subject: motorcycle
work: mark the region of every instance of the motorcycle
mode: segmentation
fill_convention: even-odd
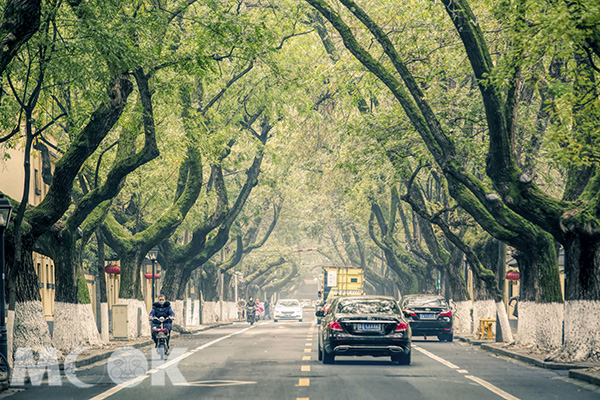
[[[247,322],[248,322],[252,325],[256,322],[258,321],[258,315],[255,307],[248,307],[247,310]]]
[[[168,322],[173,320],[169,317],[162,317],[158,318],[153,318],[153,324],[160,324],[160,327],[154,326],[152,328],[153,331],[156,332],[157,343],[156,345],[157,351],[161,359],[164,360],[165,355],[168,355],[169,347],[169,343],[170,333],[169,329],[164,327],[164,323]]]

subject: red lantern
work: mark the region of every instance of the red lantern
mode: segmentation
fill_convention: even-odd
[[[145,273],[144,275],[146,279],[152,279],[152,273]],[[159,279],[160,277],[160,275],[159,274],[155,274],[154,277],[154,279]]]
[[[520,279],[520,273],[518,272],[507,272],[506,275],[506,279],[508,280],[515,281]]]
[[[116,265],[109,265],[105,267],[105,272],[108,274],[114,274],[119,275],[121,271],[120,272],[120,267]]]

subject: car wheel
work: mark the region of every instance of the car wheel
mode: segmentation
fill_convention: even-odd
[[[406,354],[393,355],[391,356],[392,362],[397,362],[399,366],[400,365],[410,365],[411,359],[411,352],[410,352]]]
[[[441,342],[445,341],[447,337],[446,335],[438,335],[438,340]]]
[[[323,359],[322,349],[320,344],[319,343],[318,350],[318,361],[322,361]]]
[[[447,335],[445,339],[447,340],[445,341],[452,342],[453,342],[453,333],[451,333]]]
[[[327,353],[323,348],[322,353],[322,360],[323,364],[333,364],[335,359],[335,355],[333,354],[331,354]]]

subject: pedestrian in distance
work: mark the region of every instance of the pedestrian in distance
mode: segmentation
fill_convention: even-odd
[[[513,313],[512,313],[517,319],[518,317],[518,309],[519,297],[518,295],[510,298],[508,304],[512,306],[512,304],[510,304],[514,301],[515,302],[514,307]]]
[[[237,304],[238,310],[238,320],[240,320],[241,321],[245,319],[245,314],[246,302],[243,297],[240,297]]]
[[[264,319],[271,319],[270,308],[270,302],[268,298],[266,298],[264,304]]]

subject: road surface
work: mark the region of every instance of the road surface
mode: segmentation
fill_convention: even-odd
[[[138,370],[138,377],[117,374],[123,367],[116,359],[78,370],[74,376],[89,387],[83,388],[75,385],[62,373],[59,381],[52,387],[45,378],[39,386],[27,385],[13,388],[0,396],[16,400],[87,399],[102,400],[141,399],[145,400],[182,399],[337,399],[409,399],[512,400],[565,399],[600,400],[600,388],[567,378],[566,372],[545,370],[515,361],[494,356],[468,344],[413,340],[412,364],[408,366],[393,365],[388,358],[354,357],[337,357],[335,365],[324,365],[317,361],[317,339],[318,325],[314,324],[310,309],[306,309],[303,323],[262,321],[252,327],[243,322],[174,339],[172,346],[182,349],[174,352],[166,367],[157,360],[153,366],[150,356],[152,349],[145,349],[142,362],[134,357],[127,358]],[[112,379],[120,378],[121,385],[116,385]]]

